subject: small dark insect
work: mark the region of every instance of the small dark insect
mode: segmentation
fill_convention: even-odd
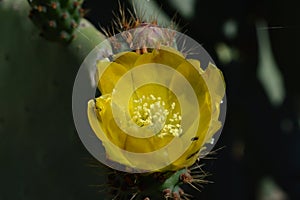
[[[191,141],[195,141],[199,139],[199,137],[195,137],[191,138]]]

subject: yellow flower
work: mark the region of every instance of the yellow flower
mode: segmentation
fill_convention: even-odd
[[[140,54],[133,52],[124,52],[116,55],[113,61],[99,61],[97,66],[99,79],[98,86],[102,96],[88,102],[88,116],[91,127],[104,146],[107,158],[112,161],[128,167],[151,171],[177,170],[194,164],[204,146],[221,127],[221,123],[218,118],[220,113],[220,104],[224,96],[225,90],[224,81],[221,73],[211,62],[204,72],[200,67],[200,62],[196,60],[188,60],[177,50],[167,47],[162,47],[158,50],[155,49],[151,52]]]

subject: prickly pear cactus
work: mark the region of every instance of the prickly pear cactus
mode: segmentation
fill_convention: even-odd
[[[87,182],[89,175],[85,174],[79,176],[72,176],[83,170],[74,155],[84,154],[81,148],[74,144],[81,144],[74,129],[70,98],[76,72],[86,55],[99,43],[104,40],[104,36],[82,17],[84,12],[81,8],[82,0],[45,0],[28,0],[29,4],[24,0],[1,0],[0,5],[0,18],[2,29],[0,35],[0,89],[7,91],[5,95],[12,98],[1,98],[0,105],[0,132],[12,133],[7,136],[9,141],[14,141],[14,146],[18,146],[17,150],[7,152],[6,150],[11,148],[9,143],[0,146],[0,157],[8,158],[16,153],[30,161],[22,164],[22,171],[12,163],[4,164],[3,171],[11,169],[18,171],[17,175],[4,174],[0,177],[8,183],[14,184],[19,176],[23,177],[20,184],[24,187],[33,181],[44,182],[39,177],[47,173],[53,168],[60,168],[60,163],[66,162],[66,157],[72,157],[69,166],[75,165],[75,167],[68,167],[67,173],[71,177],[70,182],[76,183],[71,191],[79,191],[87,186],[82,184]],[[203,172],[197,158],[199,150],[198,136],[192,139],[197,145],[186,154],[184,158],[163,169],[149,173],[129,173],[111,169],[105,169],[107,177],[107,183],[99,189],[107,191],[108,198],[101,196],[102,199],[136,200],[171,199],[177,200],[191,198],[183,190],[182,185],[190,185],[195,188],[207,182],[205,179],[207,174]],[[127,46],[137,45],[142,48],[136,48],[134,54],[138,57],[154,53],[164,45],[175,49],[177,45],[173,43],[173,35],[166,32],[151,32],[152,28],[159,27],[155,19],[148,22],[136,17],[120,19],[119,27],[120,31],[126,31],[135,28],[143,27],[147,34],[137,31],[131,35],[127,35],[124,39]],[[58,197],[68,199],[83,199],[88,197],[83,195],[79,197],[75,193],[70,196],[63,188],[57,187],[55,183],[47,180],[48,185],[58,190],[47,196],[50,200]],[[58,171],[51,174],[53,180],[60,180],[62,171]],[[9,192],[0,193],[0,199],[9,199]],[[66,44],[62,45],[51,43],[39,37],[39,33],[48,40]],[[57,162],[46,160],[54,154],[58,157]],[[38,176],[30,170],[33,164],[38,170]],[[120,43],[112,43],[113,49],[118,50]],[[24,199],[22,192],[16,195],[16,199]],[[152,40],[152,36],[157,37],[157,33],[162,40]],[[153,43],[158,45],[151,49],[146,46]],[[41,193],[46,193],[45,188],[39,187]],[[140,38],[145,35],[151,36],[144,40]],[[37,27],[28,19],[28,12],[31,19]],[[25,154],[21,149],[30,149]],[[30,159],[28,155],[34,155]],[[50,165],[44,166],[44,162]],[[108,32],[106,36],[111,36]],[[141,42],[146,42],[144,46]],[[15,92],[17,87],[18,93]]]

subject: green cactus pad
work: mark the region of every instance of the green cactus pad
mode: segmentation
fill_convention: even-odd
[[[27,0],[31,6],[31,10],[29,16],[35,24],[41,31],[41,35],[48,40],[62,43],[67,44],[75,37],[74,32],[78,25],[80,20],[84,13],[84,11],[81,7],[83,0]]]

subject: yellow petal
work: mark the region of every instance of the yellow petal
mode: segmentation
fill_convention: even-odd
[[[134,52],[125,52],[127,53],[118,54],[116,57],[114,62],[103,61],[99,61],[97,64],[98,78],[98,87],[102,94],[107,94],[111,93],[119,79],[129,70],[133,67],[135,62],[138,57],[138,54]]]
[[[113,89],[114,89],[115,85],[118,81],[127,71],[127,70],[124,66],[117,63],[109,63],[109,64],[106,62],[98,62],[97,69],[98,67],[98,71],[104,70],[103,69],[103,67],[106,67],[103,73],[99,75],[100,79],[98,82],[98,87],[101,92],[103,95],[112,93]]]
[[[117,54],[114,60],[114,62],[115,62],[123,66],[128,70],[130,70],[134,65],[136,61],[140,55],[135,52],[127,52],[123,53]]]
[[[222,100],[225,95],[225,83],[224,78],[221,71],[214,65],[210,62],[203,76],[205,80],[209,90],[212,102],[213,102],[212,107],[212,124],[210,125],[210,129],[207,135],[206,140],[208,142],[213,135],[213,134],[217,132],[221,127],[221,122],[219,121],[220,109],[220,105]]]
[[[159,50],[154,50],[150,53],[146,53],[142,55],[136,60],[135,65],[136,66],[137,66],[149,63],[157,63],[169,66],[174,68],[183,62],[185,62],[185,59],[181,56],[180,56],[176,53],[171,52],[173,51],[168,51],[161,49]]]
[[[99,117],[98,116],[95,103],[94,100],[90,100],[88,103],[88,108],[87,112],[89,121],[90,124],[92,129],[96,135],[101,141],[104,147],[106,152],[111,152],[108,154],[106,154],[108,159],[115,161],[117,161],[126,165],[130,166],[131,164],[125,157],[122,153],[120,149],[116,146],[114,145],[110,145],[110,141],[108,140],[107,136],[103,134],[102,128],[100,125]],[[101,108],[105,109],[107,108],[103,107]]]
[[[205,73],[204,72],[204,71],[201,67],[200,61],[195,59],[188,59],[187,61],[195,67],[195,69],[197,69],[200,73],[201,74]]]
[[[203,75],[203,77],[207,85],[208,90],[209,94],[206,99],[206,101],[210,101],[207,98],[211,99],[211,107],[209,110],[209,104],[202,108],[208,108],[204,110],[210,111],[211,114],[200,112],[202,115],[201,119],[201,123],[209,125],[209,129],[199,127],[197,136],[199,137],[195,140],[186,152],[177,161],[172,163],[170,169],[176,170],[185,166],[189,166],[193,164],[199,156],[199,152],[203,146],[206,142],[210,141],[211,137],[220,129],[222,125],[218,118],[220,113],[220,103],[225,94],[225,86],[224,79],[220,70],[212,64],[210,63]],[[201,104],[204,105],[206,104]]]
[[[161,45],[160,50],[163,50],[175,55],[176,55],[184,59],[185,59],[184,55],[179,51],[178,51],[175,49],[171,47],[166,46],[162,46]]]

